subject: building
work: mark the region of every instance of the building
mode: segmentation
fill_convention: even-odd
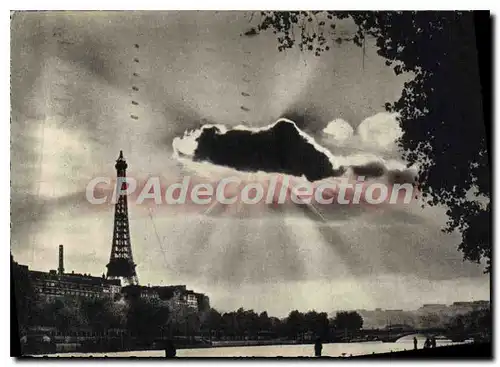
[[[202,312],[206,312],[210,310],[210,302],[209,297],[204,294],[200,293],[195,293],[196,299],[197,297],[198,307],[198,311]]]
[[[196,312],[200,310],[209,310],[209,298],[203,294],[190,290],[184,285],[162,286],[151,286],[129,285],[122,288],[120,279],[107,279],[104,274],[100,277],[96,277],[89,274],[64,273],[64,249],[62,244],[59,248],[59,263],[58,270],[51,270],[47,272],[30,270],[27,266],[17,264],[11,259],[16,278],[23,278],[15,274],[26,274],[25,278],[29,281],[34,292],[37,296],[49,301],[59,298],[66,297],[89,298],[103,298],[108,297],[114,300],[117,295],[134,296],[148,301],[161,300],[166,301],[172,311],[191,310]]]
[[[206,311],[210,309],[209,297],[201,293],[197,293],[191,290],[187,289],[186,285],[172,285],[168,286],[157,286],[147,287],[135,286],[135,289],[141,289],[137,294],[141,294],[141,298],[150,299],[159,299],[167,302],[171,310],[176,311],[183,309],[195,311]],[[131,287],[125,287],[123,290],[130,293]]]
[[[413,312],[400,309],[386,309],[377,308],[373,310],[358,310],[357,312],[362,316],[363,320],[363,327],[370,329],[374,328],[377,329],[385,328],[391,325],[407,325],[411,326],[415,325],[415,316]]]
[[[35,294],[44,297],[48,300],[54,299],[60,297],[75,297],[94,298],[113,297],[121,292],[121,286],[119,280],[108,280],[103,277],[97,277],[86,274],[58,274],[54,269],[48,273],[39,271],[30,271],[29,275]]]
[[[153,287],[144,286],[136,285],[130,285],[122,288],[121,292],[127,297],[138,298],[149,301],[159,300],[160,298],[158,291]]]
[[[192,290],[188,290],[185,285],[174,285],[172,286],[156,287],[160,289],[162,294],[163,294],[165,299],[170,303],[171,309],[175,310],[185,308],[192,310],[198,311],[198,301],[196,295]]]
[[[425,304],[417,310],[419,314],[437,314],[446,313],[449,307],[445,304]]]
[[[29,271],[29,279],[34,291],[37,296],[50,300],[61,297],[75,297],[94,298],[113,297],[121,292],[121,285],[119,280],[111,280],[105,279],[104,275],[101,277],[96,277],[89,274],[64,273],[64,249],[61,244],[59,247],[59,263],[58,270],[50,270],[49,272],[35,271]]]
[[[12,274],[18,288],[31,288],[36,295],[49,300],[61,297],[74,297],[97,298],[108,297],[113,298],[122,293],[126,296],[136,296],[146,300],[163,300],[168,302],[171,310],[184,310],[201,311],[210,309],[208,296],[187,289],[185,285],[161,286],[140,286],[132,254],[128,216],[127,198],[125,193],[121,193],[115,206],[115,217],[110,261],[107,266],[107,276],[97,277],[88,274],[66,273],[64,266],[64,245],[59,246],[58,269],[47,272],[37,271],[31,271],[25,266],[15,263],[11,254]],[[117,179],[126,178],[126,170],[128,166],[123,156],[123,152],[121,151],[115,165],[117,172]],[[27,286],[22,284],[23,278]]]
[[[454,314],[463,314],[474,311],[484,309],[486,309],[490,307],[490,301],[480,300],[479,301],[465,302],[455,302],[449,307],[451,312]]]
[[[475,309],[487,309],[491,307],[490,305],[490,301],[482,300],[478,300],[480,301],[473,301],[472,303],[472,307]]]
[[[151,287],[154,291],[158,293],[160,300],[168,301],[169,305],[172,309],[185,305],[185,303],[183,299],[183,295],[187,290],[185,285],[173,285],[169,286],[155,286]]]
[[[194,310],[198,311],[198,301],[195,292],[191,290],[187,290],[183,295],[183,300],[188,308]]]

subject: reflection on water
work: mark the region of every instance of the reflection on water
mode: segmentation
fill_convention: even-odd
[[[211,348],[189,349],[177,350],[177,357],[286,357],[310,357],[314,356],[314,346],[311,344],[305,345],[283,345],[261,346],[237,347],[223,347]],[[413,335],[412,337],[403,339],[395,343],[370,342],[358,343],[331,343],[323,345],[323,356],[339,357],[343,355],[347,356],[351,355],[359,355],[377,353],[383,353],[393,351],[400,351],[413,349]],[[107,356],[112,357],[164,357],[164,351],[134,351],[132,352],[100,353],[82,353],[58,354],[53,356],[65,356],[86,357],[90,356],[97,357]],[[438,347],[441,346],[455,344],[448,340],[437,340]],[[423,348],[424,338],[417,337],[419,349]]]

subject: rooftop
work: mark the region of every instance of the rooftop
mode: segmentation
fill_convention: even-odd
[[[96,277],[89,274],[67,273],[61,275],[54,271],[48,272],[50,273],[39,271],[29,271],[30,276],[32,279],[43,280],[55,280],[60,281],[80,283],[93,284],[99,284],[120,285],[120,280],[110,280],[103,277]]]

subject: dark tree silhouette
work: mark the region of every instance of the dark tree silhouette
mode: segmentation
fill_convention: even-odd
[[[188,307],[178,307],[172,311],[170,322],[170,326],[173,330],[175,334],[184,336],[188,337],[192,337],[199,332],[202,326],[200,315],[196,311],[191,309]]]
[[[324,312],[318,313],[315,311],[308,311],[304,316],[306,326],[307,330],[312,332],[318,337],[325,338],[328,333],[329,325],[328,315]]]
[[[66,299],[57,299],[53,302],[46,303],[45,305],[41,304],[42,311],[47,322],[44,326],[55,326],[60,331],[64,333],[83,327],[87,326],[87,321],[81,310],[78,300],[73,298]]]
[[[212,308],[207,312],[207,313],[203,323],[202,324],[202,329],[207,330],[209,331],[210,335],[215,335],[216,337],[219,336],[221,330],[223,326],[222,323],[222,315],[216,310]]]
[[[80,303],[80,310],[83,314],[89,326],[93,331],[100,332],[104,332],[110,329],[117,328],[121,328],[125,326],[125,315],[121,314],[119,309],[115,308],[115,303],[109,298],[96,298],[94,299],[82,299]]]
[[[419,318],[419,326],[423,328],[429,328],[442,326],[442,319],[439,315],[435,313],[431,313],[431,314],[424,315],[420,317]]]
[[[259,331],[268,331],[272,329],[272,324],[271,320],[268,315],[266,311],[259,313]]]
[[[269,317],[266,310],[258,314],[252,310],[247,310],[240,308],[236,311],[228,312],[221,314],[212,308],[205,319],[205,324],[202,326],[204,330],[210,329],[213,335],[217,337],[223,336],[238,339],[245,338],[256,339],[260,336],[269,337],[285,337],[299,340],[304,339],[306,333],[311,332],[316,336],[324,338],[328,338],[330,326],[327,313],[323,312],[310,311],[305,314],[296,310],[290,312],[288,316],[281,320],[275,317]]]
[[[261,15],[258,31],[270,29],[277,34],[278,50],[282,50],[296,46],[314,52],[317,56],[343,41],[351,41],[364,48],[366,37],[375,37],[378,54],[385,58],[387,66],[392,66],[396,74],[407,72],[414,74],[414,78],[406,83],[400,99],[394,103],[386,102],[386,110],[399,113],[401,126],[404,133],[399,142],[404,157],[411,165],[418,162],[419,171],[418,184],[425,200],[430,205],[447,205],[448,224],[443,230],[447,232],[459,231],[463,238],[458,247],[463,253],[465,259],[479,263],[483,257],[487,260],[486,272],[491,271],[490,212],[490,170],[476,51],[473,16],[473,12],[362,12],[306,11],[283,12],[263,11]],[[335,24],[337,20],[352,17],[358,28],[357,34],[350,38],[335,36]]]
[[[286,331],[288,335],[293,338],[303,338],[303,334],[308,330],[306,330],[305,319],[304,314],[296,310],[291,311],[287,318],[285,323],[286,325]]]
[[[34,290],[29,278],[28,269],[17,264],[13,259],[11,254],[11,271],[12,283],[11,285],[13,293],[12,295],[15,302],[15,306],[13,310],[17,316],[19,330],[15,331],[17,332],[23,331],[28,327],[33,316],[31,311],[34,307],[33,303],[35,298]]]
[[[490,308],[471,311],[465,314],[459,314],[452,318],[446,326],[451,334],[468,336],[475,335],[475,337],[479,337],[485,339],[490,339],[492,334],[492,329],[493,323]]]
[[[140,298],[129,300],[129,304],[126,321],[127,328],[132,335],[139,336],[159,336],[165,331],[170,314],[168,306],[161,301],[146,301]]]
[[[361,315],[355,311],[349,312],[347,311],[337,312],[333,322],[335,329],[340,330],[344,330],[353,331],[361,329],[363,325],[363,319]]]

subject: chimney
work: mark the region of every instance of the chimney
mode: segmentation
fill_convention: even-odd
[[[64,260],[63,245],[59,245],[59,266],[58,271],[59,275],[63,275],[64,273]]]

